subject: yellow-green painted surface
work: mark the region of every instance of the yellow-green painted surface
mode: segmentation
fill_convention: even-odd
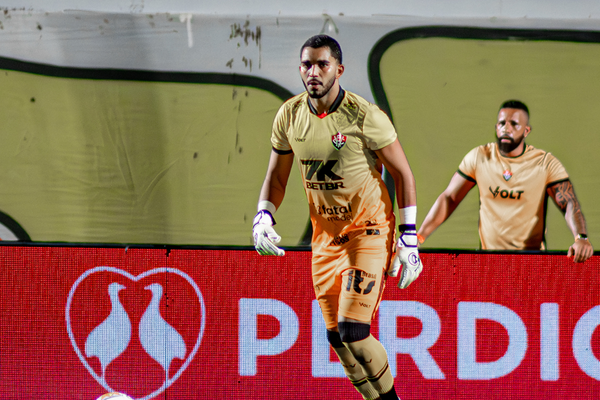
[[[234,85],[120,81],[59,78],[12,71],[0,71],[0,210],[15,219],[35,241],[235,245],[251,245],[251,222],[269,158],[271,124],[282,100],[266,90]],[[600,136],[595,132],[600,124],[600,45],[549,41],[500,41],[431,38],[400,41],[387,49],[380,63],[381,78],[395,124],[417,180],[420,223],[439,194],[444,190],[464,155],[475,146],[494,140],[494,125],[499,104],[514,97],[529,104],[533,129],[527,143],[554,153],[569,171],[587,220],[590,238],[600,237],[600,212],[597,206]],[[426,247],[477,249],[478,197],[474,189],[451,217],[426,243]],[[294,167],[284,202],[277,214],[277,228],[286,246],[298,244],[306,227],[309,214],[298,171]],[[547,221],[549,249],[567,249],[573,239],[561,213],[550,203]]]
[[[530,107],[532,131],[526,143],[551,152],[562,161],[570,175],[587,221],[591,239],[600,238],[600,212],[597,202],[600,192],[599,128],[600,120],[600,44],[540,41],[501,41],[425,38],[397,42],[386,51],[381,62],[381,77],[394,121],[417,181],[419,220],[421,222],[439,194],[444,190],[463,157],[471,148],[495,140],[494,126],[498,109],[502,102],[509,99],[520,99]],[[427,241],[425,247],[478,249],[478,193],[475,187],[452,216]],[[548,229],[547,242],[550,250],[567,249],[574,239],[562,215],[550,200],[547,222]]]
[[[252,245],[251,228],[260,186],[264,178],[271,148],[269,141],[272,121],[283,100],[268,92],[257,88],[224,85],[92,80],[57,78],[12,71],[0,71],[0,210],[15,219],[35,241],[128,243]],[[308,210],[298,171],[294,169],[285,201],[278,213],[278,232],[283,236],[283,245],[296,245],[308,222]]]

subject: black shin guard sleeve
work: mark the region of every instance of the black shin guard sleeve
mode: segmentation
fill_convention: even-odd
[[[344,346],[340,337],[340,336],[339,332],[330,330],[327,330],[327,339],[333,348],[343,348]]]
[[[351,343],[359,341],[367,338],[370,334],[370,325],[362,323],[354,322],[338,322],[339,334],[342,342],[347,343]]]

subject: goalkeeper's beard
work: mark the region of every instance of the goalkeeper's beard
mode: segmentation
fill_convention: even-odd
[[[330,81],[324,84],[323,85],[323,89],[319,91],[315,91],[309,90],[307,84],[303,81],[304,86],[310,98],[319,99],[327,95],[333,86],[336,80],[336,77],[333,77]]]
[[[502,137],[497,137],[497,141],[498,147],[501,153],[507,154],[509,153],[518,147],[524,139],[524,137],[521,138],[518,142],[516,141],[511,137],[505,136],[500,136]],[[509,142],[502,142],[502,140],[509,140]]]

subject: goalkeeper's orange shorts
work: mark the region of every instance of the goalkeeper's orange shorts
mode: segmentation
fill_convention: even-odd
[[[340,247],[340,251],[334,256],[313,255],[312,262],[312,271],[313,285],[316,297],[320,305],[327,329],[332,330],[337,330],[338,322],[338,315],[367,323],[371,322],[378,308],[385,285],[386,277],[385,272],[391,260],[391,252],[393,240],[393,233],[387,235],[375,236],[368,236],[364,234],[354,238],[344,245]]]

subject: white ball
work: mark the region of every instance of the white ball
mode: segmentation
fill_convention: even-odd
[[[132,398],[122,393],[116,392],[110,392],[112,393],[107,393],[97,398],[96,400],[133,400]]]

